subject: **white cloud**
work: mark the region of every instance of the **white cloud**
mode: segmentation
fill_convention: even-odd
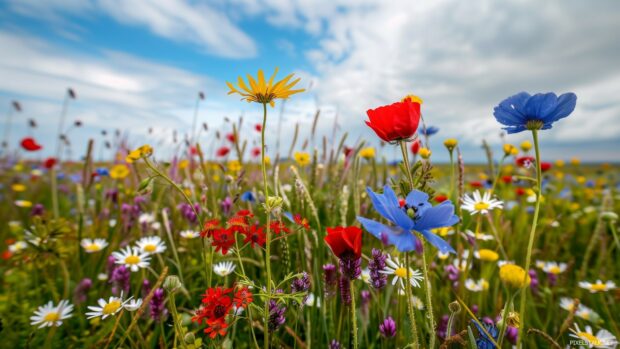
[[[257,47],[253,39],[223,13],[214,6],[210,5],[206,2],[197,3],[192,1],[170,0],[151,1],[147,0],[54,0],[48,1],[28,0],[10,0],[9,8],[20,15],[44,19],[51,21],[56,25],[55,30],[64,31],[66,27],[75,29],[80,27],[67,19],[67,15],[77,17],[89,17],[101,12],[108,15],[120,23],[145,27],[155,34],[178,42],[195,44],[206,53],[229,58],[247,58],[254,57],[257,53]]]

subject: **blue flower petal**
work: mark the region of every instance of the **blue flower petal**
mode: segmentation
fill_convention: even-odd
[[[569,115],[574,111],[576,104],[577,96],[573,93],[565,93],[558,98],[555,110],[547,116],[547,120],[556,121],[565,117]]]
[[[455,254],[456,252],[447,242],[435,234],[427,230],[422,230],[420,232],[428,242],[437,248],[444,254],[449,252]]]
[[[385,218],[391,221],[394,221],[389,209],[389,206],[385,199],[383,195],[377,194],[372,191],[370,187],[368,187],[367,192],[373,204],[373,206],[378,213]]]
[[[412,190],[407,196],[405,200],[407,205],[411,207],[416,207],[419,214],[423,214],[424,211],[433,206],[428,201],[429,197],[428,194],[418,190]]]
[[[557,101],[557,96],[553,93],[547,93],[543,94],[539,93],[531,97],[527,102],[525,106],[525,113],[528,120],[545,120],[546,116],[555,110],[556,105]]]
[[[399,251],[404,252],[414,251],[417,238],[409,231],[404,230],[399,227],[391,227],[375,221],[362,217],[358,216],[357,219],[363,226],[366,230],[378,239],[382,241],[386,238],[388,244],[396,246]]]
[[[427,209],[423,215],[421,215],[419,220],[417,220],[414,229],[419,231],[433,229],[455,225],[459,220],[458,216],[454,215],[454,207],[450,201],[445,201],[438,205]]]

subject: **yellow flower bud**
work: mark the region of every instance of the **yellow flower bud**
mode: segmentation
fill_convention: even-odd
[[[532,144],[528,141],[524,141],[520,144],[520,148],[521,148],[523,152],[527,152],[532,148]]]
[[[432,152],[427,148],[423,147],[424,148],[420,148],[418,154],[424,159],[428,159],[431,155]]]
[[[531,281],[529,274],[521,267],[513,264],[506,264],[500,267],[499,275],[501,280],[507,287],[515,289],[519,289],[529,285]]]
[[[458,141],[457,140],[453,138],[449,138],[449,139],[444,140],[444,146],[450,151],[451,151],[455,148],[458,143]]]

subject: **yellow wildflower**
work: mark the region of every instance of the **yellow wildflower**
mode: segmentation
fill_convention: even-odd
[[[307,166],[310,162],[310,154],[305,152],[295,152],[294,157],[295,160],[299,166],[303,167]]]
[[[133,163],[133,162],[145,157],[152,155],[153,151],[152,147],[149,145],[144,145],[132,151],[126,156],[125,161],[128,163]]]
[[[517,289],[530,285],[531,279],[527,273],[522,267],[512,264],[505,264],[500,267],[499,275],[501,280],[507,287]]]
[[[367,159],[374,158],[375,156],[375,149],[372,147],[367,147],[360,150],[359,155],[363,158]]]
[[[110,177],[114,179],[122,179],[126,177],[130,174],[129,168],[126,165],[122,164],[117,164],[112,167],[109,172],[110,173]]]
[[[269,104],[273,107],[275,104],[274,99],[280,98],[285,99],[294,94],[305,91],[305,89],[292,90],[293,86],[299,82],[300,78],[298,78],[289,83],[294,74],[289,75],[274,84],[274,79],[278,71],[277,67],[274,73],[266,83],[263,70],[258,70],[258,75],[256,81],[249,73],[247,77],[248,78],[249,88],[241,77],[239,77],[237,82],[238,88],[228,81],[227,84],[230,89],[229,94],[239,93],[242,97],[242,100],[246,100],[248,102],[255,102],[263,104]]]

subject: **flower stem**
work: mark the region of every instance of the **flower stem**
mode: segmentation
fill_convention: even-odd
[[[419,348],[418,336],[417,329],[415,322],[415,316],[412,297],[412,292],[410,280],[410,276],[409,257],[410,253],[405,251],[405,267],[407,271],[407,279],[405,282],[405,290],[407,302],[407,306],[410,319],[411,332],[413,337],[413,341],[412,346],[414,349]]]
[[[536,159],[536,176],[537,194],[534,215],[531,229],[529,239],[524,270],[525,270],[525,275],[524,286],[520,296],[520,310],[521,324],[520,329],[522,329],[521,333],[518,334],[517,344],[517,348],[520,348],[522,337],[523,339],[523,331],[525,328],[526,319],[525,312],[525,305],[527,292],[526,288],[528,287],[526,280],[527,280],[531,259],[531,255],[533,247],[535,234],[539,215],[542,191],[542,181],[539,144],[538,139],[538,130],[532,130],[533,139]]]
[[[353,342],[353,347],[354,349],[358,349],[359,345],[358,342],[358,335],[357,318],[356,314],[357,312],[355,300],[355,292],[353,284],[353,280],[349,280],[350,284],[351,304],[351,322]]]
[[[434,348],[435,344],[435,323],[433,311],[432,298],[430,283],[430,279],[428,273],[428,269],[425,251],[426,252],[425,241],[420,235],[420,239],[422,243],[422,250],[423,272],[425,283],[426,302],[429,325],[431,333],[430,334],[430,341],[429,348]],[[407,175],[411,189],[412,191],[414,188],[414,183],[409,164],[408,155],[405,143],[400,141],[400,145],[404,163],[406,169]],[[407,268],[409,268],[409,264],[407,263]],[[409,275],[407,277],[409,282]]]
[[[271,263],[270,259],[271,251],[271,239],[270,228],[271,212],[267,211],[266,239],[265,246],[265,262],[267,282],[266,289],[267,299],[266,297],[264,308],[264,348],[268,349],[270,345],[269,338],[269,303],[272,291],[271,286],[272,283],[271,278]],[[268,191],[266,167],[265,154],[266,147],[265,140],[265,133],[267,117],[267,104],[263,102],[263,120],[261,132],[261,167],[263,178],[263,186],[265,201],[266,203],[268,196]]]

